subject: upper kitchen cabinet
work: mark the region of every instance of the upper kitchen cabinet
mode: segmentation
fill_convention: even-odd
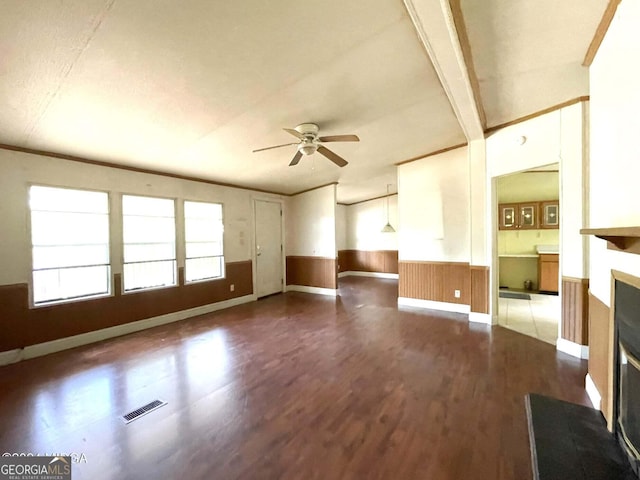
[[[559,229],[559,201],[546,201],[540,203],[540,212],[541,218],[540,227],[544,229]]]
[[[531,229],[536,229],[540,228],[539,215],[539,202],[526,202],[528,203],[508,204],[499,204],[499,226],[500,230]]]

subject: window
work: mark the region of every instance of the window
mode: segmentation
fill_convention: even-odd
[[[129,291],[153,287],[176,285],[175,213],[174,200],[168,199],[122,195],[123,217],[124,264],[123,268],[124,280],[124,290]]]
[[[109,209],[108,194],[103,192],[77,190],[39,186],[31,186],[29,198],[31,217],[33,300],[36,304],[110,293],[109,247]]]
[[[192,281],[222,277],[224,273],[223,264],[223,229],[222,208],[221,204],[184,201],[186,258],[185,269],[185,281]]]

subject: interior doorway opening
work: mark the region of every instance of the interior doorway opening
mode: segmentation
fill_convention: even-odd
[[[559,167],[558,163],[496,178],[496,188],[498,204],[497,240],[498,260],[497,266],[499,291],[498,296],[498,325],[555,345],[557,341],[561,316],[560,289],[560,248]]]

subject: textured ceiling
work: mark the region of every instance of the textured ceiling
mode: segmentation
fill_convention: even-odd
[[[62,2],[13,0],[4,2],[0,25],[1,64],[0,143],[4,143],[288,193],[339,180],[340,201],[357,201],[370,192],[383,193],[390,178],[395,183],[395,162],[464,141],[464,136],[401,1],[373,0],[364,9],[360,1],[326,0],[319,9],[299,1],[189,2],[161,1],[79,0]],[[296,150],[294,146],[253,154],[250,150],[296,140],[281,129],[305,122],[319,123],[322,134],[356,133],[362,142],[334,144],[330,147],[351,163],[340,169],[318,154],[304,158],[298,167],[287,167]],[[369,178],[384,180],[380,185],[367,185]]]
[[[588,68],[581,66],[583,60],[607,4],[608,0],[482,0],[460,0],[473,58],[473,63],[480,85],[480,94],[486,115],[488,127],[499,125],[576,98],[589,94]]]
[[[325,0],[318,9],[307,2],[248,0],[242,2],[151,0],[4,0],[0,20],[0,143],[202,178],[289,194],[337,181],[339,202],[349,203],[384,194],[387,183],[396,184],[394,163],[464,142],[464,135],[402,0],[353,1]],[[587,69],[579,66],[607,1],[460,0],[489,126],[508,121],[588,93]],[[361,143],[332,143],[331,148],[351,162],[342,170],[317,153],[303,159],[297,167],[287,167],[296,150],[294,146],[257,153],[251,150],[296,140],[281,129],[305,122],[319,123],[323,135],[357,133]],[[432,41],[451,41],[448,32],[432,32]],[[425,0],[412,0],[427,10],[434,7]]]

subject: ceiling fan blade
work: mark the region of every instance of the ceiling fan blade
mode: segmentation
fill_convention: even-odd
[[[357,135],[334,135],[332,136],[319,137],[318,140],[322,142],[356,142],[361,141]]]
[[[318,146],[317,151],[324,156],[340,167],[347,166],[348,162],[338,155],[332,151],[323,146]]]
[[[254,153],[267,150],[293,145],[296,145],[300,142],[292,142],[294,143],[290,143],[274,146],[257,149],[252,151]]]
[[[298,151],[293,158],[289,165],[289,166],[293,166],[297,165],[302,157],[303,154],[299,151]]]
[[[297,131],[293,129],[284,128],[283,130],[298,138],[302,140],[306,139],[305,138],[302,134]]]

